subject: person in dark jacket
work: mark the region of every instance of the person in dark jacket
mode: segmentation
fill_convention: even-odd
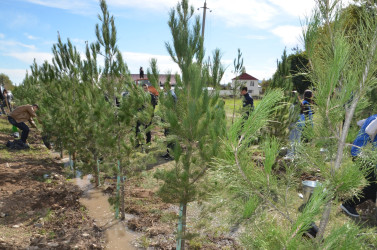
[[[144,79],[144,71],[142,67],[140,67],[139,73],[139,77],[142,79]]]
[[[243,97],[243,115],[244,119],[247,119],[250,113],[251,110],[252,112],[254,108],[253,99],[250,95],[249,96],[248,90],[246,86],[245,86],[241,88],[241,94]]]
[[[372,143],[375,149],[377,146],[377,114],[374,114],[366,119],[363,123],[356,138],[353,143],[351,150],[351,154],[354,160],[360,155],[360,150],[364,147],[369,143]],[[348,200],[341,204],[341,208],[344,212],[350,216],[355,217],[360,217],[356,210],[356,206],[370,199],[376,202],[377,183],[377,179],[375,175],[375,171],[371,171],[366,177],[370,185],[365,186],[362,191],[360,197],[354,197]]]

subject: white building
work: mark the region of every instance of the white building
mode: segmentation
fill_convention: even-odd
[[[246,86],[248,90],[248,93],[252,96],[259,96],[261,92],[261,88],[258,84],[259,80],[252,76],[246,73],[242,73],[241,75],[237,77],[232,79],[232,87],[233,89],[237,81],[237,85],[240,86]]]

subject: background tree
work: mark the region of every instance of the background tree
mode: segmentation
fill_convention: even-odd
[[[15,86],[14,87],[13,83],[6,74],[1,73],[0,76],[0,85],[4,86],[5,88],[5,89],[13,91],[11,90],[13,90]]]
[[[236,77],[235,76],[234,86],[232,86],[233,104],[232,125],[234,123],[236,108],[236,104],[235,106],[236,100],[236,96],[238,96],[240,89],[243,83],[238,80],[238,78],[241,73],[243,69],[243,61],[242,54],[240,49],[238,49],[238,53],[237,58],[235,58],[233,63],[234,67],[234,73]]]
[[[218,49],[218,48],[214,50],[212,54],[212,58],[209,57],[207,61],[204,64],[203,69],[203,73],[208,80],[208,86],[218,89],[220,86],[221,79],[223,78],[226,68],[221,64],[221,60],[222,56],[220,49]]]
[[[271,83],[271,79],[263,79],[260,85],[261,85],[262,89],[262,93],[264,94],[269,87],[269,86]]]
[[[158,91],[160,88],[159,71],[157,64],[157,59],[153,58],[150,61],[150,67],[148,67],[147,71],[147,75],[148,79],[154,88],[155,87]]]
[[[282,55],[280,61],[277,61],[277,69],[269,83],[267,90],[278,89],[282,89],[283,91],[284,97],[281,101],[285,104],[278,107],[280,109],[276,109],[274,114],[274,118],[269,124],[268,129],[264,130],[264,133],[275,136],[282,140],[287,140],[289,131],[289,127],[298,120],[298,115],[299,105],[292,106],[293,104],[298,102],[298,97],[292,93],[293,87],[292,76],[290,70],[291,63],[288,58],[285,48]],[[294,108],[292,111],[293,106]]]
[[[295,53],[289,55],[287,59],[289,64],[289,71],[291,76],[291,80],[293,85],[291,90],[296,90],[299,94],[303,94],[305,90],[309,89],[312,85],[308,77],[307,76],[309,65],[309,61],[308,59],[305,51],[295,50]]]

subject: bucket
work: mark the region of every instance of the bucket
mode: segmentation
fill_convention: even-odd
[[[302,181],[303,191],[303,200],[305,205],[309,200],[312,194],[313,194],[314,188],[321,185],[321,183],[317,181],[316,181],[304,180],[306,181]]]

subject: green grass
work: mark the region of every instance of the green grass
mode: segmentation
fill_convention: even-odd
[[[3,133],[8,134],[12,133],[12,126],[8,121],[7,119],[0,119],[0,133]],[[4,117],[6,116],[1,116]]]
[[[234,105],[234,99],[232,98],[225,98],[223,99],[225,102],[225,106],[224,106],[227,117],[232,117]],[[235,101],[235,105],[236,113],[240,110],[240,107],[242,107],[242,99],[239,97],[237,97]]]
[[[227,127],[229,127],[232,123],[233,112],[234,106],[234,99],[232,98],[224,98],[222,99],[226,102],[225,103],[224,107],[227,119]],[[236,97],[235,102],[235,118],[239,117],[240,115],[240,111],[242,107],[242,98],[240,97]],[[254,100],[254,105],[255,107],[259,104],[260,100]]]

